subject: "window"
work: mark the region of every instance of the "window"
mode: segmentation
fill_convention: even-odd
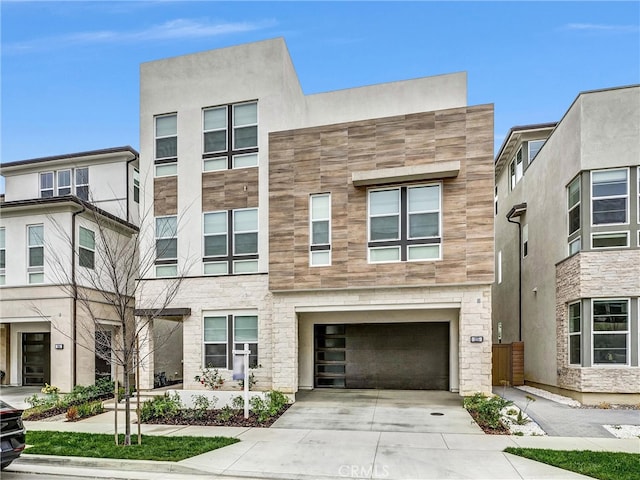
[[[571,182],[567,188],[568,208],[568,235],[570,236],[581,229],[581,225],[580,209],[581,201],[580,175]]]
[[[605,233],[592,233],[592,249],[603,249],[610,248],[629,247],[629,232],[607,232]]]
[[[156,262],[156,277],[177,276],[177,216],[167,216],[165,217],[156,217]]]
[[[54,197],[54,172],[44,172],[40,174],[40,197],[43,198]]]
[[[569,244],[569,254],[570,256],[575,254],[579,252],[581,248],[581,239],[582,238],[578,237],[576,239],[571,241]]]
[[[94,232],[83,227],[79,227],[79,266],[94,269],[95,261],[95,236]]]
[[[497,215],[498,213],[498,188],[496,185],[494,188],[494,215]]]
[[[86,201],[89,200],[89,168],[79,168],[75,170],[76,192],[76,196]]]
[[[72,190],[72,186],[71,182],[72,178],[70,169],[66,170],[61,170],[57,172],[57,181],[58,179],[57,191],[59,196],[67,195],[71,194]]]
[[[171,163],[167,163],[159,164],[155,165],[155,177],[173,176],[177,175],[177,163],[173,162]]]
[[[441,197],[441,184],[395,188],[369,191],[369,259],[371,263],[404,261],[439,260],[441,255],[440,213]]]
[[[515,159],[516,166],[515,167],[516,183],[518,183],[521,179],[523,175],[523,158],[522,145],[518,150]]]
[[[627,208],[628,186],[627,179],[628,169],[621,169],[617,170],[594,171],[591,176],[592,182],[592,225],[615,224],[627,223]]]
[[[27,270],[28,274],[28,283],[32,284],[44,282],[44,227],[41,223],[40,225],[31,225],[27,226],[28,248],[28,266]]]
[[[502,252],[501,249],[498,253],[497,262],[497,276],[498,284],[502,284]]]
[[[258,364],[258,317],[254,315],[237,314],[221,315],[204,315],[204,366],[209,367],[227,369],[233,369],[233,349],[244,349],[244,344],[248,342],[251,352],[249,359],[249,368],[256,368]],[[228,336],[231,331],[233,336]]]
[[[327,266],[331,264],[331,196],[328,194],[316,194],[310,196],[310,266]]]
[[[510,176],[510,189],[512,190],[515,188],[516,184],[516,173],[515,160],[516,159],[512,160],[509,166]]]
[[[224,275],[230,273],[238,274],[247,273],[256,273],[258,269],[258,210],[254,208],[204,213],[204,259],[204,275]]]
[[[232,105],[212,107],[203,109],[203,172],[240,168],[254,167],[258,165],[258,145],[257,102],[249,102]]]
[[[579,365],[582,363],[581,352],[581,305],[580,301],[575,303],[569,304],[568,311],[569,335],[569,364],[575,364]]]
[[[528,253],[528,224],[525,224],[522,229],[522,256],[523,258],[527,257]]]
[[[133,191],[134,201],[135,203],[139,203],[140,191],[140,177],[139,170],[135,168],[134,167],[133,174]]]
[[[629,309],[629,299],[620,300],[616,299],[614,300],[592,300],[592,307],[593,333],[593,364],[629,364],[628,353]]]
[[[4,285],[5,283],[6,254],[6,235],[5,228],[1,226],[0,231],[0,285]]]
[[[531,163],[537,155],[540,150],[545,142],[545,140],[534,140],[528,142],[528,162]]]
[[[168,159],[173,159],[177,158],[177,114],[171,114],[155,117],[155,160]]]

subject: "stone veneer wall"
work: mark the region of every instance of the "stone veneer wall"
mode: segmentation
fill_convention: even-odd
[[[489,285],[470,285],[467,286],[390,288],[274,293],[273,298],[273,387],[287,393],[294,393],[298,387],[298,324],[296,308],[307,307],[330,307],[337,312],[355,308],[364,311],[375,306],[383,305],[400,310],[417,305],[428,309],[430,304],[458,304],[460,309],[459,324],[459,395],[468,395],[477,391],[491,393],[491,291]],[[480,335],[484,337],[484,343],[469,343],[472,336]]]
[[[617,250],[613,251],[600,251],[582,252],[567,259],[556,266],[556,320],[558,363],[558,387],[584,392],[640,393],[640,366],[603,366],[581,367],[568,364],[568,303],[584,298],[604,298],[627,297],[636,298],[640,296],[640,250]],[[630,324],[636,324],[635,329],[631,329],[629,335],[638,335],[638,318],[634,318],[630,312]]]

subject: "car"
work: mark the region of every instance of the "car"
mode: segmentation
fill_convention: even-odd
[[[0,469],[3,470],[13,461],[20,456],[25,447],[25,429],[22,420],[22,416],[23,410],[17,409],[0,400],[0,441],[1,445],[0,464]]]

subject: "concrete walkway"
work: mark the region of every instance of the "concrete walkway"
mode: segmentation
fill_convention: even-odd
[[[588,408],[576,408],[561,404],[515,388],[494,387],[493,392],[512,402],[521,409],[527,408],[526,413],[550,436],[616,438],[601,425],[640,425],[640,410],[624,410]],[[528,403],[526,395],[536,398],[534,402]]]

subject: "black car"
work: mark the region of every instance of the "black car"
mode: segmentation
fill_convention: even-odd
[[[13,460],[19,457],[25,446],[25,429],[22,420],[22,410],[16,409],[1,400],[0,401],[0,439],[1,445],[0,466],[3,471]]]

